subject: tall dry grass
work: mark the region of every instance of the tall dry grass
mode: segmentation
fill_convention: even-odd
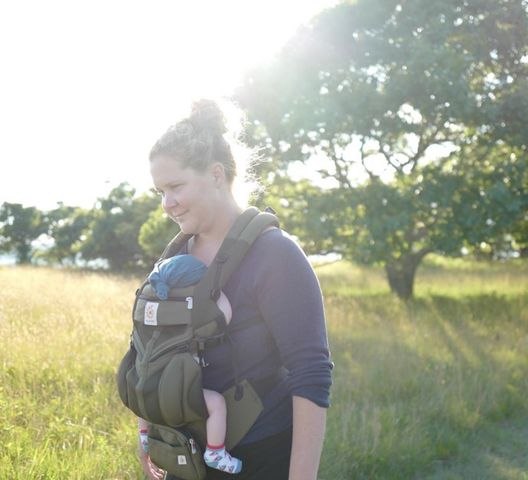
[[[2,296],[0,303],[0,428],[2,435],[0,454],[0,479],[87,479],[138,478],[138,471],[134,457],[134,432],[133,417],[121,406],[115,391],[114,374],[117,363],[127,346],[130,329],[130,299],[137,282],[99,274],[79,273],[46,269],[17,267],[0,269],[0,289]]]
[[[475,432],[496,422],[525,417],[528,409],[528,295],[511,297],[485,294],[461,298],[434,296],[406,304],[384,295],[362,298],[332,298],[327,301],[328,324],[333,357],[336,364],[333,393],[333,406],[329,413],[328,434],[320,478],[367,479],[422,479],[441,462],[448,462],[465,453],[468,440]],[[515,476],[500,476],[483,465],[474,479],[522,478]]]
[[[528,303],[523,264],[496,269],[431,264],[420,273],[424,276],[416,300],[405,304],[388,294],[381,271],[342,264],[317,268],[326,297],[326,310],[332,356],[336,365],[320,479],[424,479],[434,472],[436,479],[460,478],[448,464],[466,457],[476,436],[486,435],[502,422],[525,418],[528,411]],[[141,478],[135,455],[135,419],[119,402],[114,381],[116,367],[129,342],[131,300],[138,281],[113,276],[27,267],[0,268],[0,433],[0,479],[124,479]],[[518,459],[519,469],[505,468],[509,460],[502,457],[501,469],[483,463],[472,468],[476,479],[521,479],[519,470],[528,460]]]

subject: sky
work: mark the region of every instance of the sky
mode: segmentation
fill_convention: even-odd
[[[301,25],[325,8],[336,4],[337,0],[301,0],[147,1],[123,0],[59,1],[18,0],[14,2],[0,2],[0,196],[0,202],[15,202],[45,210],[54,208],[58,202],[88,208],[122,181],[129,181],[139,192],[151,188],[147,157],[150,148],[172,123],[187,111],[191,99],[210,96],[220,97],[229,95],[249,67],[268,62]]]

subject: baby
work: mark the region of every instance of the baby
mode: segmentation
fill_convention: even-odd
[[[204,397],[208,413],[208,418],[206,422],[207,446],[204,456],[205,463],[210,467],[229,473],[239,473],[242,468],[242,461],[231,456],[225,449],[225,445],[227,410],[224,397],[219,393],[215,391],[203,389]],[[198,283],[208,269],[205,265],[193,255],[177,255],[159,263],[154,271],[149,275],[148,279],[156,294],[162,300],[167,300],[170,288],[183,288]],[[231,304],[222,291],[217,301],[218,308],[224,313],[226,324],[230,322],[232,314]]]

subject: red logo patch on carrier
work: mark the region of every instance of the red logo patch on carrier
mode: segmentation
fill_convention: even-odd
[[[144,324],[147,325],[155,326],[158,324],[157,321],[157,312],[159,305],[159,303],[153,302],[146,302],[145,306],[144,317]]]

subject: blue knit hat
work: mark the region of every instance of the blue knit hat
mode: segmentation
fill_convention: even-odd
[[[159,299],[164,300],[168,299],[168,293],[171,288],[183,288],[198,283],[207,270],[206,265],[195,257],[191,255],[184,254],[175,256],[164,260],[157,264],[155,268],[148,277],[148,280],[155,291]]]

